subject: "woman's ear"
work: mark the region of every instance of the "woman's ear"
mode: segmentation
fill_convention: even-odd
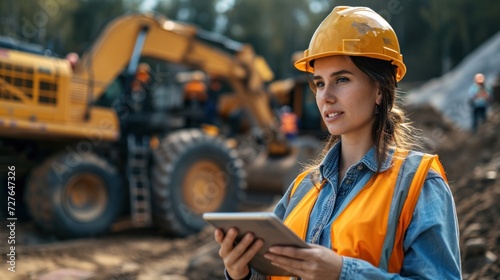
[[[376,101],[375,99],[376,105],[380,105],[382,101],[382,94],[379,88],[377,86],[376,91]]]

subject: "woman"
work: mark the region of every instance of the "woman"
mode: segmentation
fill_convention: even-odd
[[[396,84],[406,72],[396,35],[388,23],[371,9],[360,7],[336,7],[318,27],[303,58],[294,63],[297,69],[313,73],[312,84],[318,107],[331,136],[318,163],[299,175],[273,211],[298,235],[311,244],[311,248],[272,247],[266,257],[274,264],[303,279],[461,279],[457,219],[452,196],[443,170],[436,156],[409,150],[415,140],[401,110],[396,106]],[[250,232],[237,245],[233,245],[238,232],[233,227],[226,234],[216,229],[215,238],[221,246],[219,254],[223,258],[228,279],[266,279],[248,266],[248,262],[263,244],[263,240],[255,240]]]

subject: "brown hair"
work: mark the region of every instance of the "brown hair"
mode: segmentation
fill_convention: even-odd
[[[359,69],[368,76],[373,85],[378,87],[382,95],[381,105],[377,105],[374,124],[372,130],[371,137],[377,152],[378,171],[387,157],[390,148],[410,149],[417,146],[417,138],[416,131],[408,121],[402,109],[398,107],[396,101],[397,96],[396,67],[389,61],[359,56],[350,56],[350,58]],[[340,136],[335,135],[331,135],[326,139],[324,149],[319,156],[309,165],[304,168],[306,170],[313,170],[313,180],[319,179],[319,170],[317,168],[332,146],[340,140]],[[310,83],[312,87],[315,84]]]

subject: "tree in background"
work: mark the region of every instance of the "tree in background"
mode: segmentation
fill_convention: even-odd
[[[0,3],[0,29],[2,35],[24,42],[35,43],[46,47],[54,51],[63,45],[62,41],[73,30],[70,24],[58,25],[65,21],[68,12],[75,8],[75,2],[62,1],[62,4],[56,1],[42,1],[38,2],[26,1],[4,1]]]
[[[25,42],[39,44],[63,57],[67,53],[73,51],[80,53],[87,47],[90,42],[97,34],[106,22],[115,17],[138,9],[141,0],[81,0],[77,1],[61,0],[48,0],[34,1],[23,0],[19,1],[0,1],[0,34]]]
[[[221,33],[233,39],[252,45],[257,52],[266,58],[278,78],[286,78],[296,73],[291,63],[291,57],[294,52],[306,49],[310,38],[319,22],[337,5],[367,6],[379,13],[394,27],[398,35],[405,61],[409,69],[404,81],[422,81],[441,75],[459,63],[466,55],[500,30],[500,2],[484,0],[385,0],[379,1],[363,0],[208,0],[158,0],[155,11],[175,20],[192,23],[206,30]],[[22,41],[40,44],[62,56],[71,51],[82,52],[93,40],[104,25],[114,17],[130,12],[138,11],[142,0],[41,0],[37,1],[25,0],[5,0],[0,2],[0,34],[19,39]]]
[[[73,10],[69,16],[69,22],[71,22],[73,29],[68,39],[67,51],[75,51],[80,53],[86,49],[91,44],[93,39],[97,37],[104,25],[114,18],[130,11],[137,11],[139,6],[138,1],[110,0],[80,0],[77,8]]]
[[[181,1],[175,0],[168,0],[166,1],[160,1],[155,8],[156,11],[170,18],[193,24],[203,28],[203,29],[213,31],[215,27],[218,16],[218,12],[216,10],[217,3],[220,0],[205,0],[201,1],[197,0],[185,0]]]
[[[291,61],[293,52],[304,49],[304,42],[309,30],[311,15],[306,1],[294,1],[292,5],[289,0],[275,0],[271,1],[261,0],[255,0],[251,1],[240,1],[230,9],[224,13],[229,23],[224,31],[228,36],[240,41],[252,43],[257,53],[262,54],[268,61],[278,76],[290,76],[294,70]]]
[[[435,50],[438,50],[437,56],[441,62],[441,74],[445,73],[460,62],[462,58],[500,30],[500,21],[497,20],[500,13],[500,2],[496,1],[479,0],[475,1],[467,0],[442,0],[436,1],[428,0],[423,2],[420,7],[419,14],[425,21],[429,30],[427,39],[424,46],[435,46]]]

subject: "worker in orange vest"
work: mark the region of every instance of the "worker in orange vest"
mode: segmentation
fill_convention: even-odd
[[[184,89],[184,99],[190,101],[195,101],[203,103],[207,100],[207,87],[204,81],[204,76],[203,72],[198,71],[194,71],[196,72],[193,72],[190,80],[185,84]]]
[[[131,84],[131,101],[130,103],[132,111],[137,113],[146,111],[150,107],[148,103],[150,103],[150,93],[151,71],[149,64],[145,63],[140,63],[135,74],[134,79]]]
[[[395,32],[386,20],[369,8],[338,6],[330,13],[317,28],[303,57],[295,62],[295,67],[301,71],[312,73],[312,87],[321,116],[330,134],[322,154],[298,176],[274,209],[274,213],[298,236],[310,244],[308,249],[288,246],[274,246],[264,255],[268,262],[287,272],[285,276],[266,275],[268,279],[412,279],[461,279],[461,271],[458,224],[453,197],[443,169],[437,156],[412,150],[419,141],[405,120],[404,112],[397,105],[396,85],[407,72]],[[243,238],[237,243],[238,230],[234,227],[225,232],[217,228],[214,235],[220,246],[219,254],[224,263],[226,276],[231,279],[267,279],[251,266],[249,262],[264,245],[266,237],[256,238],[251,232],[243,233]]]
[[[290,107],[288,106],[283,106],[281,110],[282,111],[281,116],[281,130],[289,141],[292,141],[296,139],[298,132],[298,119],[297,115],[293,112],[292,112]]]
[[[200,71],[194,71],[191,75],[190,80],[185,84],[184,89],[184,101],[185,107],[189,110],[190,114],[187,118],[187,125],[190,127],[199,127],[201,123],[204,116],[204,107],[208,97],[207,92],[207,86],[205,82],[205,74]]]

